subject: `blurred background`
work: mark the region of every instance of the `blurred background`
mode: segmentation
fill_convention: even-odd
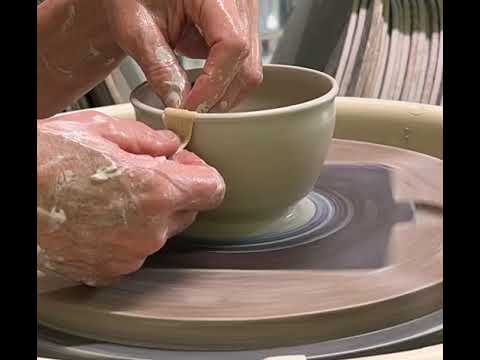
[[[260,16],[259,23],[264,63],[276,63],[303,66],[326,72],[337,78],[340,88],[340,95],[398,100],[443,105],[443,0],[258,0]],[[143,72],[131,58],[126,58],[108,78],[66,110],[73,110],[129,102],[130,91],[145,80]],[[179,58],[185,69],[203,67],[203,61],[184,58]]]

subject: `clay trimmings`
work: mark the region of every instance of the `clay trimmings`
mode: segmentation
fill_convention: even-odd
[[[163,115],[163,121],[166,128],[172,131],[177,134],[180,139],[181,143],[179,150],[184,149],[188,144],[191,138],[193,130],[193,126],[196,116],[196,112],[173,108],[166,108]]]

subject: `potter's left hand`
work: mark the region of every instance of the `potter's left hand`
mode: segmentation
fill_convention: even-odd
[[[257,0],[104,0],[103,4],[110,29],[117,44],[140,64],[154,90],[167,106],[184,108],[202,112],[212,111],[219,112],[227,111],[234,106],[262,81],[261,57],[258,34],[258,13]],[[193,58],[207,58],[206,64],[202,73],[191,90],[185,72],[176,59],[174,52]]]
[[[221,203],[225,192],[225,184],[220,174],[195,155],[184,150],[178,152],[179,138],[169,131],[155,131],[137,121],[121,121],[94,111],[81,112],[61,115],[37,122],[37,221],[37,258],[39,271],[53,271],[71,280],[78,281],[94,286],[107,285],[123,276],[138,270],[147,257],[162,248],[168,239],[182,231],[193,222],[198,212],[213,209]]]

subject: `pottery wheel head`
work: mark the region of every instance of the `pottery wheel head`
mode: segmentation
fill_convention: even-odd
[[[295,226],[245,239],[241,245],[217,242],[215,247],[198,239],[175,238],[169,241],[166,248],[150,257],[141,270],[111,288],[95,289],[78,286],[47,292],[38,296],[38,316],[41,324],[73,334],[125,345],[192,350],[240,350],[304,344],[358,335],[413,320],[440,310],[443,305],[443,164],[441,160],[406,150],[358,142],[335,140],[329,158],[313,191],[290,215]]]

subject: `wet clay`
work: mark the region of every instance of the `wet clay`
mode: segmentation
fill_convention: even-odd
[[[196,112],[189,111],[181,109],[171,108],[166,108],[163,115],[163,121],[166,128],[174,132],[180,139],[181,143],[179,149],[180,152],[182,150],[187,146],[190,141],[192,136],[194,123],[196,116]]]

